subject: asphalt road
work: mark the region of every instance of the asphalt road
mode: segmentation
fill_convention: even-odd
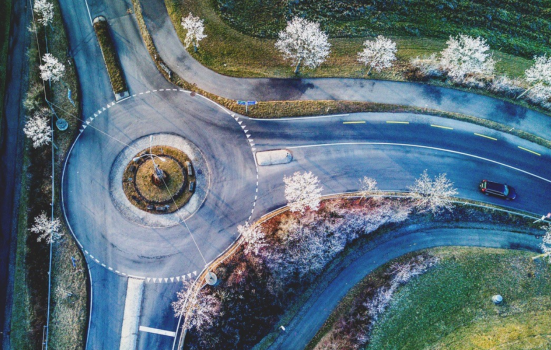
[[[188,53],[179,40],[167,12],[164,0],[143,0],[142,4],[145,21],[161,57],[171,69],[188,82],[195,83],[205,90],[218,95],[237,100],[348,100],[376,102],[431,108],[444,111],[455,112],[491,120],[547,138],[551,136],[551,119],[546,115],[500,100],[457,90],[438,87],[424,84],[373,80],[337,78],[309,79],[237,78],[224,76],[214,72],[201,65]]]
[[[211,171],[212,186],[204,205],[186,222],[207,262],[214,258],[236,238],[236,226],[283,204],[282,176],[299,169],[311,170],[319,176],[327,193],[357,189],[358,178],[364,175],[376,176],[383,189],[405,188],[426,168],[432,173],[445,172],[457,183],[462,196],[481,199],[475,185],[482,175],[498,176],[518,185],[519,201],[510,205],[538,210],[546,206],[545,198],[535,192],[538,187],[549,192],[549,182],[497,164],[466,156],[433,149],[364,145],[329,145],[324,148],[291,148],[296,159],[289,165],[260,168],[258,181],[250,140],[260,149],[309,146],[325,143],[386,141],[447,148],[457,151],[465,150],[528,168],[549,179],[547,171],[537,166],[548,160],[549,152],[520,140],[485,130],[480,131],[498,137],[500,142],[489,147],[487,139],[471,137],[472,127],[463,123],[453,124],[453,134],[430,128],[422,116],[380,115],[381,118],[418,118],[421,122],[408,124],[409,131],[387,128],[373,122],[349,125],[336,118],[269,122],[240,119],[241,124],[217,106],[200,96],[192,97],[167,83],[151,61],[138,32],[135,17],[126,10],[133,8],[129,1],[104,2],[100,0],[84,1],[60,0],[81,85],[82,114],[90,123],[76,142],[67,162],[63,193],[67,218],[75,235],[84,248],[92,279],[91,321],[87,349],[117,349],[119,345],[127,274],[147,278],[168,278],[200,271],[205,263],[188,231],[180,225],[163,229],[152,229],[133,224],[124,219],[113,206],[107,190],[109,170],[117,154],[131,141],[139,137],[160,132],[178,133],[196,144],[203,152]],[[540,133],[548,127],[539,114],[484,97],[420,85],[340,79],[307,81],[257,80],[226,80],[193,67],[198,74],[199,85],[216,93],[225,92],[249,98],[319,98],[397,101],[490,117],[497,111],[511,120],[512,125],[521,125]],[[108,19],[132,97],[116,105],[90,19],[102,14]],[[169,302],[174,299],[179,283],[156,284],[149,281],[146,285],[140,325],[166,330],[175,330],[177,320],[172,317]],[[140,332],[138,348],[169,348],[172,338]],[[518,145],[524,145],[542,155],[518,153]],[[177,45],[167,40],[161,46],[168,49],[172,44]],[[157,20],[171,26],[166,18]],[[511,163],[504,155],[511,153]],[[449,121],[439,120],[439,125]]]
[[[9,55],[6,85],[6,95],[1,97],[4,101],[4,118],[2,122],[2,138],[0,148],[0,285],[0,349],[10,349],[10,339],[6,335],[10,333],[10,327],[13,285],[13,275],[15,263],[15,257],[19,195],[20,191],[21,159],[23,143],[22,127],[24,123],[24,112],[22,108],[22,101],[26,92],[28,68],[26,64],[25,54],[30,38],[26,29],[28,25],[30,15],[26,10],[26,1],[12,3],[12,16],[9,41]]]
[[[487,229],[433,229],[429,230],[423,230],[386,241],[382,240],[374,244],[373,248],[362,255],[345,268],[321,293],[316,293],[307,301],[306,306],[300,310],[290,323],[285,325],[286,331],[281,333],[270,349],[303,349],[315,335],[340,301],[353,286],[359,282],[369,273],[388,262],[405,254],[422,249],[444,246],[458,246],[481,247],[537,251],[541,240],[532,235]]]

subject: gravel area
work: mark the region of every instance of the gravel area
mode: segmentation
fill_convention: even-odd
[[[200,207],[206,198],[210,185],[210,173],[208,165],[201,151],[192,143],[186,139],[176,134],[153,134],[137,139],[124,149],[119,154],[112,165],[109,178],[109,190],[110,196],[115,206],[122,214],[126,219],[139,225],[150,227],[169,227],[177,225],[192,216]],[[176,212],[168,214],[152,214],[137,208],[129,201],[124,193],[122,185],[122,179],[124,170],[135,154],[149,147],[151,143],[152,146],[159,146],[164,145],[176,148],[187,154],[191,160],[195,171],[196,181],[196,187],[195,192],[187,204]]]

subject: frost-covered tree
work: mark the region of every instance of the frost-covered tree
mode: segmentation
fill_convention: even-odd
[[[380,193],[379,192],[377,186],[377,181],[374,179],[366,176],[359,180],[360,184],[360,188],[359,192],[360,196],[360,201],[363,199],[367,198],[369,196]]]
[[[521,97],[530,91],[534,94],[537,99],[546,100],[551,97],[551,58],[544,55],[534,57],[534,64],[525,71],[525,79],[531,86],[516,98]]]
[[[177,293],[177,300],[172,303],[172,306],[175,313],[175,317],[179,317],[183,314],[186,318],[185,322],[186,330],[194,327],[199,331],[207,327],[212,325],[215,319],[219,314],[221,305],[220,300],[213,295],[204,293],[202,290],[197,291],[194,287],[193,281],[185,281],[183,289]]]
[[[37,15],[38,18],[36,20],[40,25],[47,26],[53,20],[54,14],[54,9],[53,4],[45,0],[35,0],[33,10]]]
[[[489,75],[493,73],[495,62],[489,47],[484,39],[480,37],[475,38],[465,35],[460,35],[457,37],[450,37],[447,42],[447,46],[441,53],[440,65],[446,71],[449,77],[456,82],[461,82],[466,76],[471,74],[478,75]]]
[[[194,50],[196,53],[199,46],[199,41],[200,41],[208,36],[204,32],[204,25],[203,20],[198,17],[194,17],[190,12],[187,17],[183,18],[181,23],[182,27],[186,30],[186,35],[184,40],[184,44],[186,48],[193,44]]]
[[[317,210],[321,199],[321,193],[323,189],[320,185],[318,178],[310,172],[299,173],[301,172],[296,172],[290,177],[284,176],[285,190],[285,197],[292,212],[297,212],[304,213],[307,207],[312,210]]]
[[[374,40],[366,40],[364,43],[364,50],[358,53],[358,61],[369,67],[367,74],[369,75],[372,69],[374,69],[379,72],[384,69],[392,67],[392,62],[396,60],[396,43],[389,39],[380,35]]]
[[[64,74],[65,70],[65,66],[59,62],[59,60],[49,53],[46,53],[43,57],[44,64],[39,66],[41,73],[41,78],[45,81],[59,81]]]
[[[452,201],[452,197],[458,193],[456,189],[453,187],[453,183],[447,178],[445,173],[439,175],[433,179],[430,178],[426,169],[409,189],[411,196],[416,202],[416,207],[422,211],[430,211],[437,215],[439,213],[444,209],[451,211],[453,207]]]
[[[243,238],[246,244],[245,249],[245,254],[254,253],[252,254],[259,255],[260,250],[267,245],[265,235],[260,226],[261,225],[255,225],[251,226],[247,224],[243,226],[239,225],[237,229]]]
[[[540,246],[543,254],[540,256],[544,256],[548,257],[550,263],[551,261],[551,225],[544,226],[545,234],[542,239],[542,242]]]
[[[279,33],[279,37],[274,46],[283,54],[284,58],[290,60],[295,67],[295,74],[298,74],[301,64],[313,69],[323,63],[330,52],[330,45],[328,41],[328,36],[325,32],[321,31],[319,23],[309,21],[302,18],[296,17],[287,23],[287,27]]]
[[[23,130],[25,134],[28,138],[32,140],[34,148],[38,148],[42,146],[50,143],[51,139],[51,128],[49,124],[49,119],[48,114],[44,113],[36,112],[32,117],[27,120]]]
[[[38,216],[34,218],[35,222],[30,231],[33,233],[39,234],[39,237],[37,238],[37,242],[40,242],[44,240],[48,244],[56,241],[64,235],[60,231],[61,223],[59,219],[55,217],[53,220],[49,219],[44,211]]]

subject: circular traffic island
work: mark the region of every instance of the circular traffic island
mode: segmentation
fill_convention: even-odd
[[[144,211],[154,214],[165,214],[172,213],[183,207],[190,199],[194,193],[196,178],[192,163],[187,154],[176,148],[164,145],[150,147],[134,155],[123,171],[122,186],[127,199],[136,207]]]

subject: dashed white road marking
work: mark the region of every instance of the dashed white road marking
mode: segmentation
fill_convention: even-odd
[[[139,95],[149,94],[152,92],[171,91],[171,89],[157,89],[159,90],[150,90],[131,95],[124,99],[114,102],[106,104],[106,107],[102,107],[88,119],[79,131],[81,134],[91,122],[105,111],[116,104],[135,97]],[[241,127],[249,142],[253,156],[256,149],[250,134],[248,134],[249,130],[245,130],[246,126],[235,114],[217,103],[201,95],[198,95],[213,103],[230,115]],[[155,278],[136,276],[132,276],[134,278],[146,281],[147,282],[153,281],[153,283],[157,283],[157,279],[161,283],[165,281],[167,284],[169,279],[171,283],[175,280],[177,282],[184,281],[187,275],[188,278],[192,278],[192,275],[197,277],[197,271],[196,271],[179,276],[167,278]],[[86,250],[84,250],[82,245],[77,238],[77,242],[87,256],[88,255],[94,261],[103,267],[122,276],[131,276],[128,274],[115,269],[101,262]],[[256,175],[257,179],[255,193],[258,193],[259,179],[258,165],[256,163],[256,159],[253,160],[255,161]],[[192,92],[182,89],[172,89],[175,92],[182,92],[190,94]],[[255,195],[251,212],[253,214],[258,196]],[[251,220],[252,215],[248,218],[247,223]],[[292,118],[295,119],[302,119],[300,118]]]

